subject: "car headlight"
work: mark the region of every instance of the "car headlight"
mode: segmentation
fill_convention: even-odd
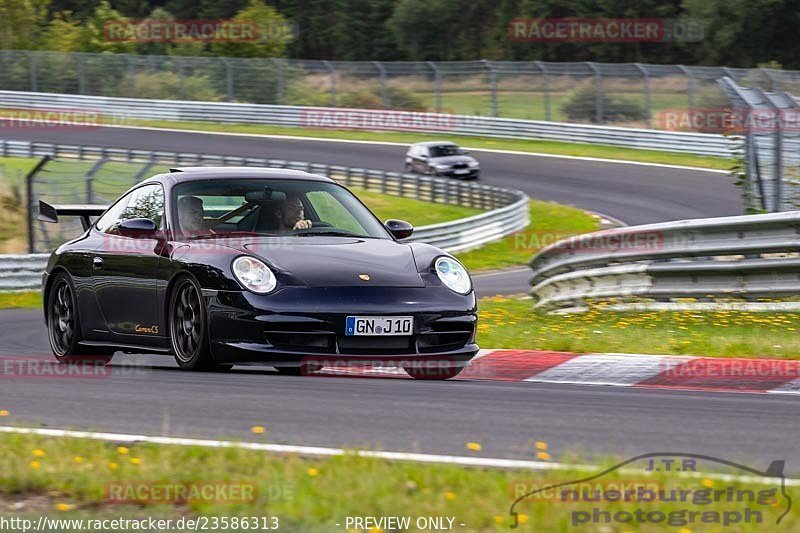
[[[466,295],[472,290],[472,282],[465,268],[457,260],[445,256],[441,256],[435,262],[435,268],[437,275],[444,285],[455,292]]]
[[[450,168],[450,166],[445,164],[441,164],[443,165],[434,165],[437,170],[446,170]]]
[[[479,163],[476,161],[471,161],[467,164],[472,168],[475,168],[479,166]]]
[[[247,289],[254,293],[265,294],[274,290],[277,284],[276,278],[272,271],[261,261],[253,257],[247,256],[241,256],[234,260],[232,267],[233,272],[238,281]]]

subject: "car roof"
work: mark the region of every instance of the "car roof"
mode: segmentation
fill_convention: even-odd
[[[429,147],[433,146],[450,145],[456,145],[457,147],[457,143],[448,141],[429,141],[425,142],[422,142],[416,143],[412,146],[425,146]]]
[[[327,177],[299,170],[279,168],[253,167],[236,167],[201,166],[197,167],[171,167],[170,172],[154,176],[147,181],[159,181],[165,178],[169,178],[176,183],[187,181],[213,178],[218,179],[264,179],[331,182],[335,181]]]

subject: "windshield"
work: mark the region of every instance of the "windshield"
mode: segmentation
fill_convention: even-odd
[[[462,149],[455,145],[441,145],[437,146],[430,146],[430,157],[443,157],[457,155],[464,155],[465,153]]]
[[[245,233],[250,234],[303,236],[310,235],[363,237],[368,238],[390,238],[386,229],[359,200],[343,187],[332,183],[294,180],[226,179],[187,182],[176,187],[173,197],[173,226],[187,238],[200,238]]]

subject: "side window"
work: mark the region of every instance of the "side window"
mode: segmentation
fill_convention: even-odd
[[[98,219],[95,224],[96,229],[102,232],[108,233],[111,229],[117,225],[122,216],[125,212],[133,193],[132,193],[125,196],[119,200]]]
[[[146,218],[152,220],[160,227],[163,216],[164,208],[164,195],[162,187],[157,184],[140,187],[132,192],[131,198],[123,216],[122,220],[137,218]]]
[[[96,223],[96,228],[100,231],[107,233],[116,233],[116,227],[121,221],[136,218],[149,218],[160,226],[164,209],[164,197],[163,190],[160,185],[149,185],[137,189],[122,198],[107,211]]]

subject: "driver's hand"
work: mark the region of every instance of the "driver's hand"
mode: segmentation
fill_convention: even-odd
[[[308,229],[312,227],[312,223],[311,221],[306,219],[307,220],[300,220],[293,226],[293,230],[304,229]]]

